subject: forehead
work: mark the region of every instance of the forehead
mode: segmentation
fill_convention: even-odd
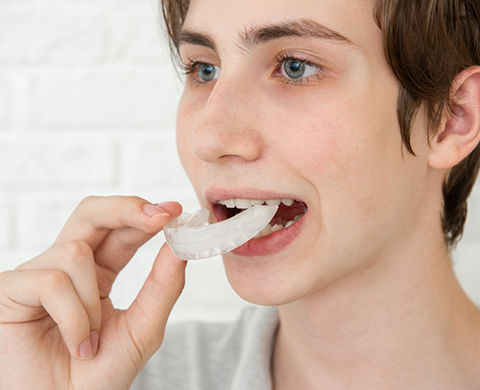
[[[227,0],[191,0],[183,29],[205,32],[220,44],[236,43],[246,31],[262,26],[279,25],[286,22],[291,23],[297,20],[311,20],[345,37],[361,49],[366,51],[380,43],[380,31],[374,20],[373,14],[374,0]]]

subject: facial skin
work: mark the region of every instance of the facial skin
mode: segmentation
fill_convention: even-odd
[[[180,156],[202,206],[212,209],[211,197],[238,198],[292,198],[301,200],[309,206],[299,233],[292,242],[280,251],[267,256],[246,257],[229,253],[224,256],[225,268],[231,285],[242,298],[259,304],[278,305],[316,294],[329,284],[350,278],[368,269],[380,269],[390,262],[409,255],[406,248],[422,248],[419,239],[429,237],[444,251],[440,223],[441,201],[438,190],[442,180],[441,174],[430,172],[427,164],[428,148],[421,114],[412,132],[412,146],[417,156],[412,156],[402,146],[396,113],[399,87],[384,58],[380,32],[372,16],[372,2],[352,0],[297,1],[211,0],[192,0],[183,30],[208,36],[215,49],[190,42],[181,43],[180,52],[184,65],[196,61],[217,66],[220,70],[218,79],[202,84],[197,71],[188,76],[178,112],[177,140]],[[340,34],[350,41],[315,37],[285,37],[245,46],[241,38],[248,31],[274,25],[299,23],[309,19]],[[282,62],[275,61],[282,53],[306,62],[309,75],[295,82],[282,75]],[[282,196],[268,196],[271,192]]]

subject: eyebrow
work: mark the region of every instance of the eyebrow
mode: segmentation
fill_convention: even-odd
[[[212,49],[214,52],[216,49],[214,42],[208,35],[191,30],[182,29],[179,33],[176,38],[176,46],[179,47],[183,44],[188,44],[202,46]]]
[[[247,49],[251,49],[259,45],[264,44],[277,39],[293,37],[322,39],[353,46],[356,46],[351,40],[337,32],[319,23],[309,19],[303,19],[299,21],[288,21],[276,24],[247,28],[239,34],[240,42],[241,46]],[[183,44],[189,44],[203,46],[216,51],[216,47],[214,41],[208,35],[191,30],[186,29],[182,29],[177,36],[177,47]]]
[[[350,45],[354,45],[351,40],[337,32],[327,27],[312,20],[307,19],[303,19],[299,21],[289,21],[278,24],[274,24],[261,27],[256,27],[248,29],[241,35],[241,41],[245,47],[252,48],[257,45],[266,43],[273,40],[290,37],[309,38],[313,38],[331,40]]]

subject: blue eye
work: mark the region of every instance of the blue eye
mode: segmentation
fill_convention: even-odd
[[[201,80],[205,82],[208,82],[213,80],[218,79],[220,72],[220,68],[216,66],[209,64],[199,64],[198,67],[198,74]]]
[[[284,70],[287,76],[291,78],[296,79],[300,78],[304,75],[305,71],[305,63],[301,61],[293,59],[290,59],[284,62]]]
[[[285,60],[282,66],[282,74],[287,77],[293,79],[299,79],[307,77],[312,75],[316,73],[319,69],[319,67],[301,60],[292,58]]]

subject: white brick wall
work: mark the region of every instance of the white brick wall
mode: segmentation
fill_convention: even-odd
[[[115,165],[114,143],[110,137],[99,137],[92,133],[84,135],[65,132],[57,134],[53,133],[42,134],[32,133],[25,135],[5,134],[0,145],[0,166],[4,168],[0,170],[0,186],[29,190],[35,188],[61,188],[77,186],[110,186],[114,183]]]
[[[103,195],[120,194],[141,196],[153,202],[177,199],[188,210],[197,209],[197,202],[176,155],[174,133],[175,109],[182,86],[174,74],[166,47],[158,31],[155,0],[0,0],[0,167],[0,272],[15,267],[49,247],[68,216],[82,198],[92,194]],[[226,280],[220,259],[189,263],[186,289],[174,311],[172,319],[198,318],[205,320],[230,320],[245,303],[233,293]],[[468,293],[480,304],[480,188],[476,187],[471,204],[466,236],[455,254],[459,276]],[[119,277],[113,292],[114,303],[125,308],[134,298],[149,271],[156,252],[163,242],[163,235],[159,235],[141,249]]]
[[[6,82],[6,78],[0,75],[0,132],[8,127],[10,123],[11,114],[12,108],[11,102],[9,98],[13,97],[13,93],[10,88],[9,84]]]
[[[75,69],[65,68],[53,68],[36,72],[27,81],[26,111],[28,124],[33,129],[60,130],[66,126],[71,128],[108,129],[129,128],[133,126],[154,127],[161,125],[174,125],[174,113],[176,106],[176,100],[171,97],[179,95],[171,69],[164,65],[156,66],[144,66],[128,64],[97,65],[94,69],[84,66]]]
[[[13,239],[12,228],[15,228],[13,217],[12,202],[9,195],[3,194],[0,197],[0,251],[4,251],[6,252],[12,249]]]
[[[14,268],[48,248],[77,204],[87,195],[137,195],[155,202],[179,200],[187,211],[199,207],[176,154],[175,139],[175,112],[182,85],[175,75],[168,51],[159,31],[155,0],[0,0],[0,167],[0,271]],[[215,321],[232,319],[245,304],[231,289],[226,280],[220,258],[189,265],[186,289],[172,315],[173,320],[192,318]],[[154,258],[163,241],[162,233],[141,249],[116,282],[112,295],[116,306],[127,307],[133,300],[150,270]]]

